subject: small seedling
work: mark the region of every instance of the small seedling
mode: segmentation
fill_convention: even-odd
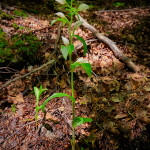
[[[28,16],[24,10],[14,10],[13,13],[18,16],[27,17],[28,17]]]
[[[13,29],[18,29],[19,28],[17,24],[15,23],[14,23],[11,25],[15,28]]]
[[[118,8],[118,7],[122,7],[125,6],[125,3],[123,3],[117,2],[113,4],[114,6]]]
[[[39,90],[37,87],[34,87],[34,90],[36,98],[36,103],[37,101],[36,106],[37,104],[36,108],[35,120],[36,122],[36,130],[37,128],[37,117],[39,109],[39,105],[38,104],[39,104],[39,100],[42,93],[46,90],[48,89],[42,89],[42,85],[41,85]]]
[[[69,11],[69,16],[70,20],[61,12],[56,13],[56,14],[59,18],[55,20],[52,21],[51,25],[57,21],[61,21],[63,22],[63,26],[67,24],[68,24],[70,40],[65,37],[62,36],[62,40],[64,45],[61,45],[61,51],[63,56],[66,61],[69,55],[69,59],[71,74],[71,82],[72,96],[69,95],[64,93],[54,93],[53,95],[46,99],[44,103],[40,106],[39,107],[37,103],[36,112],[36,121],[37,119],[37,114],[40,108],[45,114],[45,107],[48,102],[53,98],[59,97],[63,97],[65,96],[71,99],[72,103],[72,110],[73,120],[72,122],[73,134],[71,142],[72,146],[72,150],[75,150],[75,128],[80,125],[86,122],[90,122],[94,121],[90,118],[79,117],[75,117],[75,104],[74,91],[74,87],[73,80],[74,82],[73,76],[73,72],[76,67],[81,66],[83,66],[82,67],[90,78],[91,78],[91,66],[87,61],[82,58],[78,58],[77,61],[73,62],[72,61],[72,52],[74,51],[73,38],[75,37],[83,43],[84,52],[84,56],[86,54],[87,50],[87,46],[83,38],[77,35],[74,35],[76,29],[82,25],[83,21],[77,21],[74,23],[74,27],[72,31],[71,28],[73,21],[73,16],[76,15],[79,19],[79,15],[76,13],[79,11],[86,11],[89,7],[88,5],[84,4],[80,4],[78,8],[73,8],[73,0],[69,3],[65,0],[56,0],[59,4],[63,5],[62,7]],[[37,100],[39,100],[39,95],[36,94]],[[35,93],[37,93],[38,89],[36,87],[35,89]]]
[[[11,109],[15,115],[16,112],[16,108],[15,104],[12,104],[11,107]]]

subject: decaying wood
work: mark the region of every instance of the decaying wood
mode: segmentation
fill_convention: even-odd
[[[98,32],[95,28],[86,21],[79,15],[80,22],[81,21],[83,21],[83,24],[82,25],[86,28],[90,30],[99,40],[105,43],[110,47],[113,52],[115,56],[116,57],[120,60],[129,68],[134,72],[139,71],[139,69],[128,57],[124,55],[114,42],[102,34]],[[76,19],[78,20],[78,18],[76,15]]]

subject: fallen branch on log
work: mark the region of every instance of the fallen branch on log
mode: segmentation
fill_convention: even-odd
[[[113,52],[115,57],[116,57],[120,60],[130,69],[134,72],[140,71],[139,70],[139,69],[128,57],[123,54],[114,42],[102,34],[100,33],[92,26],[87,22],[79,15],[79,20],[77,16],[76,17],[77,20],[83,21],[83,24],[82,25],[86,28],[90,30],[99,40],[105,43],[110,47]]]

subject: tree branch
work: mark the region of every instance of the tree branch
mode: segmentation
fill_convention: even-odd
[[[128,57],[123,54],[114,42],[102,34],[97,31],[94,27],[87,22],[79,15],[80,22],[81,21],[83,21],[83,24],[82,25],[86,28],[90,30],[99,40],[105,43],[110,47],[113,52],[115,56],[116,57],[120,60],[129,68],[134,72],[139,71],[139,69]],[[78,20],[78,18],[76,15],[76,19]]]

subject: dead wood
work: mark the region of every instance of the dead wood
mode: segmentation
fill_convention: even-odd
[[[90,30],[99,40],[105,43],[110,47],[113,52],[115,56],[116,57],[124,63],[130,70],[134,72],[139,71],[139,68],[126,56],[122,53],[122,52],[117,46],[114,42],[107,37],[100,33],[91,25],[84,19],[79,15],[79,19],[78,19],[77,15],[76,18],[78,21],[80,18],[80,20],[84,22],[83,23],[82,25],[86,28]]]

